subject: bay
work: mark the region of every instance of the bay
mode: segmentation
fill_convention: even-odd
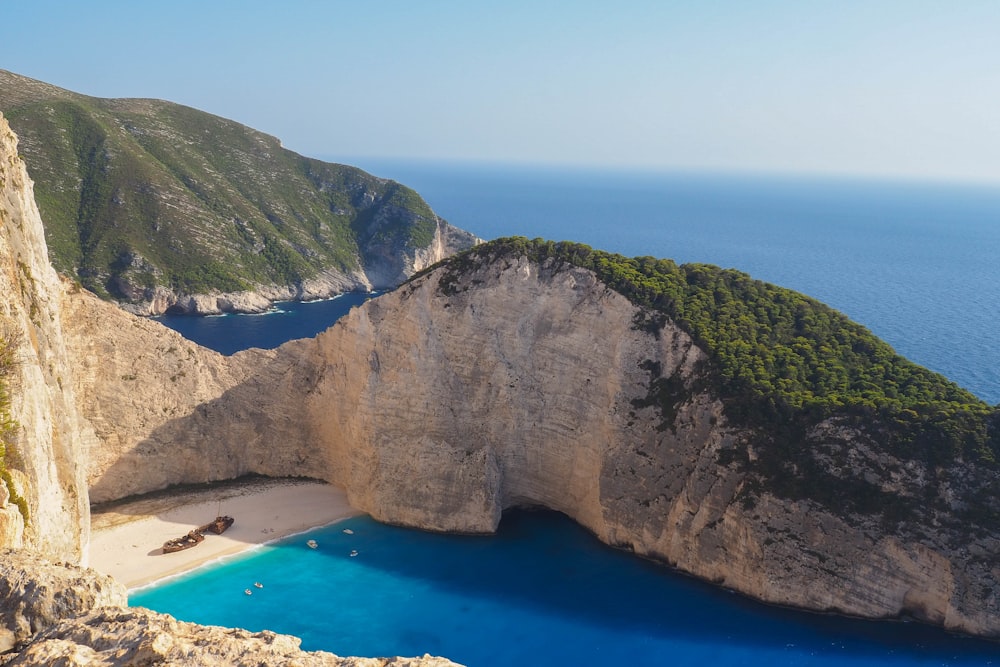
[[[469,666],[552,665],[598,666],[643,664],[700,667],[707,665],[751,665],[820,667],[861,666],[1000,665],[1000,645],[958,637],[916,623],[878,622],[803,613],[760,604],[605,546],[566,517],[552,512],[508,511],[495,537],[432,534],[383,525],[363,516],[281,541],[218,567],[201,570],[162,586],[133,591],[129,603],[149,607],[195,622],[297,634],[305,650],[327,650],[340,655],[387,656],[442,655]],[[308,538],[319,543],[315,550],[305,545]]]
[[[160,586],[135,592],[131,602],[166,611],[186,620],[292,633],[303,637],[305,648],[360,655],[440,654],[471,665],[547,664],[806,665],[1000,665],[1000,645],[956,637],[918,624],[861,621],[775,609],[705,585],[604,546],[559,514],[514,512],[506,514],[496,538],[429,535],[358,519],[313,533],[323,548],[310,551],[302,535]],[[627,255],[650,255],[737,268],[756,277],[815,296],[862,323],[910,359],[944,374],[993,404],[1000,400],[1000,236],[1000,192],[994,189],[945,185],[713,175],[607,173],[468,165],[362,162],[360,166],[415,187],[444,218],[485,238],[513,235],[573,240]],[[215,328],[213,346],[228,354],[244,346],[269,347],[320,331],[365,297],[325,313],[326,304],[281,304],[274,315],[163,319],[197,341],[200,327]],[[258,327],[269,332],[252,343],[234,342]],[[251,581],[266,584],[252,596],[242,594]],[[353,526],[354,537],[340,533],[342,526]]]

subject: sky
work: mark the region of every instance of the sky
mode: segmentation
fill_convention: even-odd
[[[0,67],[90,96],[163,98],[230,118],[279,137],[285,146],[313,157],[497,162],[619,168],[826,174],[1000,183],[1000,0],[849,0],[547,1],[403,0],[302,1],[208,0],[55,2],[51,0],[0,0]]]

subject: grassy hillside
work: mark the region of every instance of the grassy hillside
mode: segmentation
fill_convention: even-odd
[[[702,264],[677,265],[673,261],[649,257],[629,258],[592,249],[580,244],[514,237],[490,242],[448,259],[440,285],[446,295],[470,286],[464,275],[476,266],[521,256],[558,266],[576,266],[593,270],[602,281],[643,309],[633,326],[657,333],[668,317],[686,331],[709,356],[709,366],[700,373],[697,388],[663,377],[651,361],[649,393],[636,407],[656,406],[661,410],[663,431],[672,427],[672,414],[692,390],[705,389],[725,403],[728,419],[751,434],[741,448],[727,453],[729,460],[741,460],[770,491],[865,513],[880,513],[894,520],[935,508],[955,510],[953,494],[964,499],[956,506],[966,521],[987,525],[1000,519],[1000,486],[996,472],[1000,458],[1000,406],[991,406],[940,375],[906,360],[866,329],[840,313],[800,293],[756,280],[741,272]],[[816,430],[823,423],[859,431],[872,449],[872,460],[854,469],[857,454],[837,444],[838,436]],[[924,490],[897,482],[911,474],[903,469],[922,470]]]
[[[370,257],[384,257],[431,243],[438,219],[417,193],[395,182],[379,179],[353,167],[311,160],[283,148],[275,138],[229,120],[165,101],[134,99],[101,99],[84,96],[0,70],[0,108],[20,138],[20,149],[35,184],[35,195],[45,224],[50,253],[55,267],[99,294],[123,300],[137,299],[145,288],[161,285],[189,293],[241,290],[256,284],[294,284],[328,268],[347,273],[363,268]]]

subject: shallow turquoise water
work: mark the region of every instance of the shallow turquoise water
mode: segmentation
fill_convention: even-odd
[[[427,652],[476,666],[649,664],[654,665],[858,665],[1000,665],[1000,645],[953,637],[918,624],[868,622],[794,612],[754,603],[603,545],[565,517],[551,512],[508,512],[496,537],[445,536],[385,526],[363,517],[292,538],[221,566],[202,570],[164,586],[135,591],[129,601],[196,622],[298,634],[307,650],[328,650],[341,655],[415,655]],[[314,551],[305,544],[310,537],[320,544]]]

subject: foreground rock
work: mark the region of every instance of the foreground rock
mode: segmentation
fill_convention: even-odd
[[[22,651],[5,664],[9,667],[60,665],[66,667],[190,666],[195,667],[227,667],[235,665],[293,665],[301,667],[449,667],[457,664],[445,659],[428,656],[418,658],[371,658],[341,657],[324,651],[308,652],[300,649],[300,638],[265,631],[254,633],[244,630],[199,625],[178,621],[167,615],[140,608],[112,608],[99,609],[87,615],[61,622],[40,634]]]
[[[66,619],[86,614],[97,608],[112,605],[124,606],[128,604],[125,587],[113,579],[90,570],[69,564],[56,564],[35,554],[21,550],[3,549],[0,553],[0,654],[28,643],[34,636]]]

